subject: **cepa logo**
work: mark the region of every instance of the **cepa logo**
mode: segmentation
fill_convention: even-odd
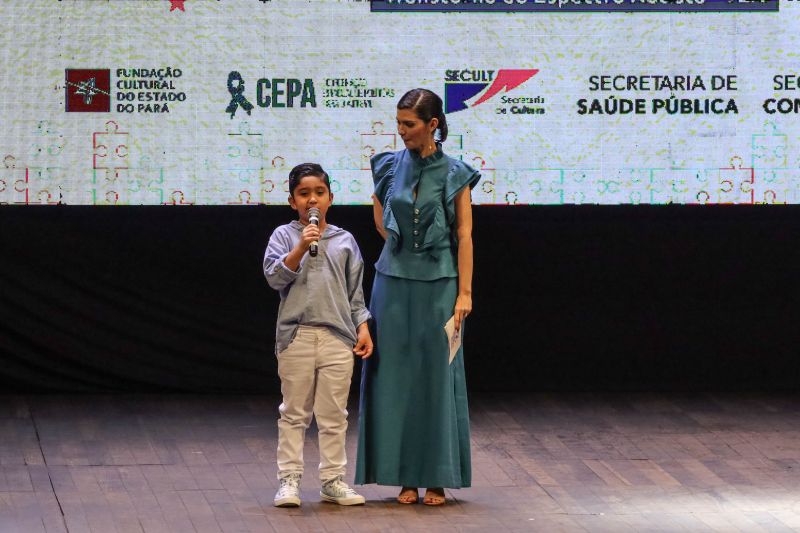
[[[482,70],[462,69],[464,70],[447,70],[445,74],[445,113],[452,113],[477,106],[489,100],[500,92],[509,92],[527,81],[540,71],[536,69],[516,69]]]

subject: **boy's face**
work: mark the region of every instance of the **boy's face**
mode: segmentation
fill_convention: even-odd
[[[302,178],[288,200],[291,207],[298,212],[299,218],[302,223],[308,224],[308,210],[313,207],[319,208],[320,214],[320,222],[325,220],[326,213],[333,200],[333,195],[323,179],[317,176],[310,175]]]

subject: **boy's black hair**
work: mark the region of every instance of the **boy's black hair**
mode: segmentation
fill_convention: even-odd
[[[323,180],[329,191],[331,187],[330,182],[330,177],[318,163],[303,163],[294,167],[289,174],[289,193],[293,196],[294,191],[304,176],[316,176]]]

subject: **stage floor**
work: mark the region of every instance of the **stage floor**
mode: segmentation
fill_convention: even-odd
[[[303,505],[300,509],[274,509],[277,398],[260,396],[5,396],[0,403],[0,532],[251,532],[503,531],[800,531],[800,395],[724,394],[624,394],[473,395],[471,404],[474,487],[449,492],[446,507],[402,506],[395,503],[396,487],[361,487],[368,505],[348,508],[319,502],[317,474],[318,453],[313,428],[307,437]],[[348,445],[350,461],[354,464],[356,409],[352,410]]]

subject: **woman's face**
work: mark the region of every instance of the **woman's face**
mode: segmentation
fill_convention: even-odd
[[[427,123],[420,118],[414,110],[410,109],[398,109],[396,118],[398,131],[407,149],[419,152],[421,152],[429,148],[434,144],[433,139],[433,135],[438,125],[438,118],[433,118]]]

